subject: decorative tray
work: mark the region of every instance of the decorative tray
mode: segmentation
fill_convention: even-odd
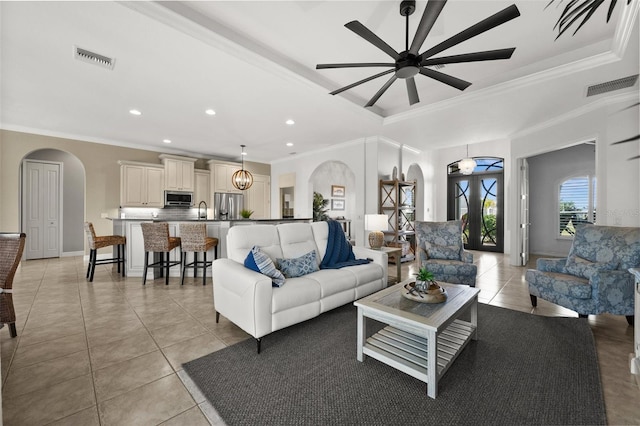
[[[419,291],[415,289],[415,281],[412,281],[404,286],[404,290],[400,293],[406,298],[421,303],[444,303],[447,299],[447,294],[446,289],[436,284],[431,284],[426,292]]]

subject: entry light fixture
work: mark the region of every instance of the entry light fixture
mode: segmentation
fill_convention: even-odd
[[[468,150],[468,143],[466,147],[467,154],[466,158],[463,159],[458,162],[458,167],[460,171],[463,175],[468,175],[472,174],[477,164],[475,160],[469,157]]]
[[[242,164],[241,169],[233,173],[232,178],[232,185],[239,190],[243,191],[248,189],[252,186],[253,182],[253,178],[252,174],[248,171],[244,169],[244,156],[246,155],[244,151],[245,145],[240,145],[242,149],[242,153],[241,156],[242,160]]]

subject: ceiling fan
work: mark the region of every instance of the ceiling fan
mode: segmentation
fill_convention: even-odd
[[[433,56],[447,49],[520,16],[520,12],[514,4],[464,30],[420,54],[419,51],[445,5],[448,0],[429,0],[410,46],[409,45],[409,17],[415,10],[415,0],[403,0],[400,4],[400,15],[406,17],[405,50],[399,53],[357,20],[344,25],[349,29],[390,56],[396,62],[320,64],[315,69],[371,67],[393,67],[391,69],[381,72],[331,92],[330,94],[335,95],[382,76],[393,73],[391,77],[369,101],[364,107],[373,106],[397,78],[405,79],[410,105],[420,102],[414,78],[418,73],[436,80],[460,90],[466,89],[472,83],[426,67],[445,64],[505,59],[509,59],[516,48],[509,48],[476,52],[433,58]]]

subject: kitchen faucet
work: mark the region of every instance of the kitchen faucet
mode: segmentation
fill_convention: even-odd
[[[206,219],[207,215],[207,204],[204,200],[200,202],[198,206],[198,220],[200,220],[202,218]],[[204,202],[204,216],[205,217],[201,216],[201,207]]]

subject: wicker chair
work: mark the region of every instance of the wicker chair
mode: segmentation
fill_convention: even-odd
[[[96,236],[92,222],[85,222],[84,226],[90,251],[89,256],[89,262],[86,275],[90,282],[93,281],[96,265],[103,264],[108,264],[117,263],[117,272],[122,274],[123,278],[125,275],[125,251],[124,246],[126,243],[126,237],[117,235],[103,236]],[[97,260],[97,251],[98,249],[112,246],[116,246],[116,257]]]
[[[184,280],[186,268],[193,268],[194,272],[194,277],[196,277],[198,268],[203,268],[203,285],[206,285],[206,273],[207,267],[211,266],[212,262],[207,260],[207,251],[212,248],[215,248],[214,259],[217,259],[217,254],[218,238],[207,237],[206,232],[206,227],[205,223],[180,223],[179,229],[182,242],[181,245],[182,255],[185,260],[183,263],[181,277],[181,284],[184,284]],[[193,252],[194,258],[193,262],[187,264],[186,257],[186,252]],[[203,261],[198,261],[198,253],[203,252]]]
[[[181,251],[179,261],[170,261],[170,251],[181,246],[181,237],[170,237],[168,223],[164,222],[157,223],[141,223],[144,243],[145,255],[145,261],[143,275],[143,285],[146,285],[146,279],[148,267],[160,268],[160,277],[166,272],[165,283],[167,286],[169,282],[169,268],[177,265],[181,265],[183,260]],[[159,260],[149,263],[149,253],[159,254]]]
[[[0,328],[5,324],[9,324],[10,335],[13,338],[17,336],[17,332],[15,323],[16,319],[12,296],[12,289],[13,279],[21,258],[24,248],[26,235],[23,233],[0,233]]]

